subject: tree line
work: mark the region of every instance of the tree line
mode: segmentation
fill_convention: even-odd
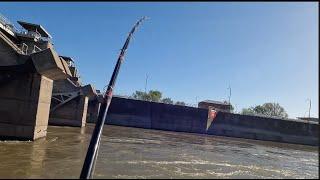
[[[265,104],[255,106],[255,107],[250,106],[252,107],[242,109],[242,110],[241,114],[248,115],[262,115],[270,117],[277,117],[284,118],[288,118],[288,115],[283,107],[278,104],[280,103],[263,103]]]
[[[241,114],[246,115],[261,115],[269,117],[273,117],[288,118],[288,115],[283,107],[278,104],[280,103],[273,103],[269,102],[261,105],[253,106],[252,106],[248,108],[243,108],[241,112]],[[182,105],[186,105],[186,103],[182,101],[178,101],[174,102],[171,98],[167,97],[163,97],[162,92],[161,92],[157,90],[150,90],[149,92],[137,91],[134,92],[130,97],[135,99],[147,101],[160,102],[168,104]],[[234,108],[231,104],[231,112],[233,112]]]
[[[160,102],[168,104],[182,105],[186,105],[186,103],[182,101],[178,101],[174,102],[171,98],[166,97],[162,97],[162,93],[160,91],[156,90],[150,90],[149,92],[137,91],[134,92],[130,97],[135,99],[147,101]]]

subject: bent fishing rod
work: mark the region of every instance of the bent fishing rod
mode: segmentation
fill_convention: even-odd
[[[93,174],[96,161],[100,144],[101,136],[103,129],[109,106],[110,105],[117,76],[118,76],[119,70],[122,63],[124,59],[124,56],[129,44],[131,38],[136,29],[142,21],[146,19],[146,17],[143,17],[136,23],[128,35],[128,36],[121,50],[115,67],[108,86],[106,91],[104,95],[104,100],[101,106],[98,117],[91,139],[87,152],[85,159],[80,176],[80,179],[87,179],[91,178]]]

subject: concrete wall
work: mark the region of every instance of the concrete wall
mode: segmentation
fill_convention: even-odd
[[[87,122],[96,122],[100,108],[101,104],[98,100],[95,99],[88,102],[87,116],[86,121]]]
[[[302,122],[291,120],[286,120],[262,117],[242,115],[223,112],[219,112],[213,120],[212,122],[208,120],[208,109],[196,108],[158,103],[115,97],[112,100],[109,110],[106,122],[108,124],[143,128],[185,132],[198,133],[205,133],[211,135],[228,136],[233,137],[282,142],[309,145],[318,145],[319,138],[318,134],[319,130],[319,124]]]
[[[84,127],[86,122],[86,117],[88,105],[88,97],[83,95],[81,95],[65,104],[59,108],[57,108],[54,112],[50,112],[49,123],[49,125],[70,126],[80,127]]]
[[[143,128],[176,131],[195,133],[205,133],[206,129],[207,117],[207,110],[183,106],[151,102],[142,101],[116,97],[113,97],[108,113],[106,121],[107,124],[136,127]]]
[[[77,91],[81,88],[72,83],[72,80],[70,83],[70,80],[64,79],[60,80],[55,80],[53,86],[53,93],[59,93],[72,92]]]
[[[51,97],[52,87],[53,82],[49,79],[36,73],[24,73],[20,74],[16,74],[16,77],[8,83],[0,85],[0,139],[19,139],[34,140],[38,138],[46,136],[46,132],[47,128]]]
[[[50,117],[49,124],[59,126],[59,125],[64,126],[69,126],[84,127],[86,122],[87,116],[87,112],[93,113],[92,107],[88,110],[88,102],[90,99],[90,97],[94,97],[94,91],[91,85],[82,86],[78,86],[68,79],[62,80],[55,80],[53,83],[53,97],[52,101],[51,106]],[[60,99],[60,95],[67,95],[70,94],[75,98],[70,101],[69,102],[65,96],[64,103],[60,106],[61,102],[57,101],[56,98]],[[92,116],[94,120],[94,115],[92,115]],[[59,105],[56,109],[54,108]]]
[[[252,139],[273,141],[291,143],[310,145],[319,145],[319,124],[311,123],[307,123],[291,120],[286,120],[270,118],[254,116],[235,114],[223,112],[218,112],[217,116],[216,116],[208,129],[207,134],[235,137]]]

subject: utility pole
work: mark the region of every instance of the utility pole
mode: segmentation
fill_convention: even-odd
[[[231,113],[231,101],[230,103],[231,95],[231,86],[229,85],[230,86],[226,89],[229,89],[229,95],[228,100],[229,98],[230,111]]]
[[[311,104],[311,100],[312,99],[307,99],[307,102],[309,100],[309,118],[310,120],[310,116]]]
[[[198,105],[198,96],[196,96],[196,108]]]
[[[228,100],[229,98],[229,103],[230,105],[231,93],[231,88],[229,84],[229,87],[226,89],[229,89],[229,95]]]
[[[148,74],[146,74],[145,89],[145,93],[147,93],[146,90],[148,77]]]

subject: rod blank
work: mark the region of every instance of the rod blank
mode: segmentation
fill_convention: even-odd
[[[119,72],[120,67],[124,59],[124,56],[129,44],[131,38],[136,29],[142,21],[146,19],[146,17],[143,17],[136,23],[128,35],[128,36],[122,48],[118,58],[117,63],[114,69],[113,73],[109,82],[109,84],[104,96],[104,101],[101,106],[96,124],[93,132],[87,152],[85,159],[80,176],[81,179],[87,179],[92,178],[96,161],[98,155],[98,151],[100,146],[101,135],[103,131],[103,128],[107,114],[109,106],[111,102],[113,93],[114,86]]]

